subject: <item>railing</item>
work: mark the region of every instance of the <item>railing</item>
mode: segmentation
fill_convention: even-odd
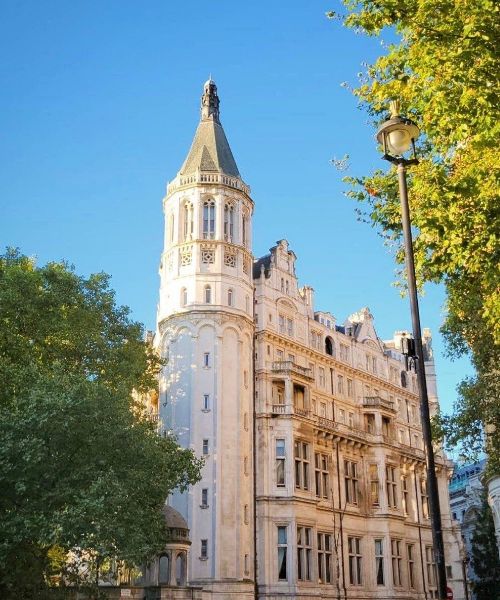
[[[322,427],[330,430],[335,431],[337,430],[337,426],[338,424],[336,422],[326,418],[327,417],[318,417],[318,425]]]
[[[416,457],[421,459],[425,458],[425,453],[422,449],[399,442],[398,445],[402,451],[408,454],[410,454]]]
[[[286,414],[286,406],[283,404],[273,404],[272,407],[272,413],[275,414]]]
[[[345,424],[336,422],[329,419],[325,417],[317,417],[317,422],[318,426],[336,433],[341,434],[347,437],[361,439],[364,441],[368,440],[367,433],[359,429],[352,427]]]
[[[310,416],[310,412],[308,409],[302,408],[294,407],[294,414],[305,417],[309,417]]]
[[[213,183],[222,184],[232,188],[240,190],[250,196],[250,187],[237,178],[230,177],[220,173],[209,173],[197,172],[187,176],[179,176],[167,185],[167,194],[172,192],[178,188],[189,185],[201,183]]]
[[[375,396],[373,397],[365,397],[363,400],[363,407],[378,408],[384,409],[392,411],[396,411],[394,404],[394,402],[381,397]]]
[[[311,372],[311,369],[301,366],[297,364],[292,361],[274,361],[272,364],[272,371],[278,373],[292,373],[311,379],[313,379]]]

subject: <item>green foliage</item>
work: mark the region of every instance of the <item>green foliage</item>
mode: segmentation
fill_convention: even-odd
[[[487,493],[484,489],[482,496],[482,500],[481,509],[477,519],[474,532],[472,538],[471,563],[475,573],[476,577],[472,584],[473,590],[477,600],[500,600],[500,562],[496,540],[494,523],[491,509],[487,501]]]
[[[93,275],[87,279],[77,276],[66,264],[51,264],[38,268],[33,260],[10,250],[0,261],[0,471],[0,597],[5,598],[44,598],[47,588],[56,581],[70,551],[81,557],[93,557],[101,565],[110,558],[137,565],[159,551],[165,543],[165,528],[160,510],[168,494],[175,488],[183,489],[199,479],[200,463],[189,450],[180,449],[173,437],[159,437],[150,422],[140,417],[140,409],[132,394],[133,390],[145,390],[154,385],[160,362],[143,340],[142,327],[128,319],[128,309],[116,305],[105,274]],[[75,583],[83,572],[76,572]]]
[[[500,166],[498,144],[500,129],[498,23],[499,5],[492,0],[359,0],[343,0],[348,13],[340,18],[346,26],[369,35],[397,37],[397,42],[385,46],[386,52],[367,68],[354,94],[376,122],[384,120],[390,99],[400,99],[402,112],[416,121],[423,132],[418,148],[420,163],[409,170],[409,187],[417,276],[421,285],[425,282],[443,282],[447,291],[447,315],[443,328],[451,356],[471,353],[477,376],[462,383],[454,415],[443,420],[442,425],[453,445],[460,439],[467,448],[479,448],[483,443],[484,424],[490,427],[489,449],[492,468],[500,470],[500,424],[498,411],[491,403],[500,396],[498,373],[495,367],[500,345],[500,218],[498,190]],[[360,217],[378,229],[395,252],[398,263],[403,263],[399,202],[396,175],[392,166],[388,172],[380,170],[362,177],[345,177],[350,187],[347,195],[361,203]]]

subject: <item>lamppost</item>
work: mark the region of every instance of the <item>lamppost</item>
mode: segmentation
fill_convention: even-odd
[[[416,368],[420,400],[420,408],[423,439],[425,448],[429,505],[437,576],[438,596],[439,600],[446,600],[447,596],[446,573],[439,497],[431,432],[430,414],[424,362],[413,249],[406,177],[406,166],[418,164],[415,148],[415,141],[420,133],[416,124],[409,119],[399,115],[399,105],[394,101],[391,105],[391,117],[381,125],[377,133],[377,139],[383,148],[383,158],[397,165],[405,252],[406,270],[410,302],[413,334],[413,342],[406,351]],[[411,159],[402,156],[411,148]]]

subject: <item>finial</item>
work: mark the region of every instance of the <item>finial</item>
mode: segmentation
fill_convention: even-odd
[[[204,85],[204,91],[201,100],[201,120],[212,120],[220,124],[219,117],[219,104],[220,102],[217,93],[217,87],[215,83],[211,78],[211,73],[209,78]]]

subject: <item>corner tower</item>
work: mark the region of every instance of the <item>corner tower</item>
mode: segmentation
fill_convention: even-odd
[[[212,599],[253,598],[253,449],[252,445],[253,383],[253,294],[251,240],[251,221],[253,206],[249,188],[242,180],[219,118],[219,99],[215,82],[210,79],[205,83],[201,103],[201,119],[186,159],[174,180],[168,184],[163,204],[165,219],[165,241],[160,266],[160,295],[158,308],[156,344],[166,363],[160,382],[160,416],[164,429],[174,431],[183,447],[190,447],[205,460],[201,481],[186,492],[174,494],[168,502],[186,518],[191,532],[192,548],[189,569],[190,582],[203,586],[205,594]]]

